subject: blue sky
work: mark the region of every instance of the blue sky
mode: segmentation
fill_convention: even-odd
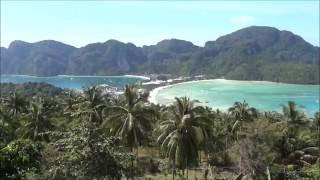
[[[32,42],[48,39],[56,40],[79,47],[95,42],[103,42],[109,39],[116,39],[125,42],[132,42],[138,46],[154,44],[163,39],[176,38],[190,41],[197,45],[203,46],[206,41],[213,40],[221,36],[250,25],[272,26],[282,30],[288,30],[302,37],[311,44],[319,46],[319,1],[238,1],[221,2],[217,1],[203,1],[199,2],[191,1],[176,1],[172,2],[166,1],[139,1],[135,2],[131,1],[122,1],[118,2],[104,1],[1,1],[1,46],[7,47],[12,40],[21,40]]]

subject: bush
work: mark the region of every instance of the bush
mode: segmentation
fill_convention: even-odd
[[[232,160],[228,152],[221,152],[213,154],[211,158],[210,157],[209,162],[211,165],[222,166],[229,166],[233,164]]]
[[[99,133],[99,129],[92,123],[84,123],[71,130],[71,133],[65,132],[55,132],[51,134],[59,139],[51,144],[53,151],[52,153],[56,153],[57,158],[51,159],[47,159],[49,163],[47,174],[46,173],[47,179],[72,179],[76,178],[85,179],[91,178],[96,179],[121,179],[121,173],[123,169],[118,159],[120,155],[116,154],[113,150],[115,139],[105,137]],[[123,154],[124,157],[127,154]]]
[[[43,148],[41,144],[32,141],[27,139],[25,140],[19,139],[12,142],[0,150],[0,179],[20,179],[25,178],[27,172],[36,172],[40,171],[41,163],[41,159],[42,157],[41,152]]]

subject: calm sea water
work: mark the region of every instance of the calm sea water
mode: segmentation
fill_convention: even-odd
[[[208,81],[204,81],[187,83],[177,84],[159,91],[156,96],[156,101],[161,104],[167,104],[173,102],[174,98],[175,97],[187,96],[193,99],[199,100],[203,104],[214,108],[218,108],[222,110],[226,110],[233,105],[234,102],[239,101],[246,101],[251,106],[264,111],[281,111],[282,107],[281,105],[287,104],[288,101],[293,101],[297,103],[300,109],[304,111],[308,116],[312,116],[315,112],[319,111],[319,101],[320,85],[303,85],[287,84],[267,82],[220,80],[212,80]]]
[[[23,83],[26,82],[45,82],[61,88],[78,89],[82,89],[83,87],[87,87],[92,85],[105,84],[116,87],[122,87],[127,84],[130,83],[138,82],[143,80],[142,78],[129,76],[78,76],[66,75],[62,75],[47,77],[41,77],[22,75],[1,75],[1,82]]]

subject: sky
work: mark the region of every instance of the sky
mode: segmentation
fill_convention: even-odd
[[[1,46],[6,47],[14,40],[21,40],[29,42],[35,42],[48,39],[60,41],[78,47],[82,47],[89,43],[104,42],[110,39],[116,39],[123,42],[132,42],[138,46],[155,44],[161,40],[175,38],[190,41],[197,45],[202,46],[208,41],[214,40],[221,36],[245,27],[254,25],[275,27],[281,30],[288,30],[300,36],[313,45],[319,46],[319,1],[229,1],[225,2],[221,1],[138,1],[72,1],[5,1],[1,0]]]

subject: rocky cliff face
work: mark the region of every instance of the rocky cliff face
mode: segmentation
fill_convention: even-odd
[[[219,38],[215,41],[210,41],[206,43],[205,48],[211,50],[222,52],[229,50],[236,49],[241,49],[241,53],[249,56],[259,54],[269,54],[273,61],[284,61],[297,62],[311,64],[319,64],[319,49],[304,41],[301,37],[294,34],[288,31],[280,31],[276,28],[259,26],[253,26],[251,27],[245,28]]]
[[[102,75],[116,75],[132,73],[168,73],[176,75],[191,75],[204,74],[213,75],[218,77],[223,76],[231,79],[254,80],[266,80],[287,82],[294,83],[319,83],[319,47],[315,47],[305,41],[300,37],[288,31],[281,31],[275,28],[260,26],[251,26],[234,32],[221,37],[214,41],[208,41],[204,47],[198,47],[187,41],[175,39],[170,39],[161,41],[155,45],[138,47],[131,43],[124,43],[114,40],[110,40],[103,43],[93,43],[81,48],[77,48],[55,41],[42,41],[35,43],[29,43],[21,41],[13,41],[8,48],[1,48],[1,73],[6,74],[24,74],[46,76],[61,74]]]
[[[105,75],[124,74],[134,72],[137,70],[138,66],[146,62],[147,58],[143,53],[141,48],[136,47],[135,45],[130,43],[126,44],[115,40],[110,40],[104,43],[98,43],[90,44],[84,47],[79,49],[73,53],[70,59],[67,70],[67,74],[85,74],[89,75],[96,74]]]
[[[76,48],[56,41],[47,40],[34,43],[29,43],[21,41],[13,41],[7,49],[1,49],[1,74],[27,74],[44,76],[48,76],[65,73],[66,68],[69,60],[70,55],[76,50]]]

